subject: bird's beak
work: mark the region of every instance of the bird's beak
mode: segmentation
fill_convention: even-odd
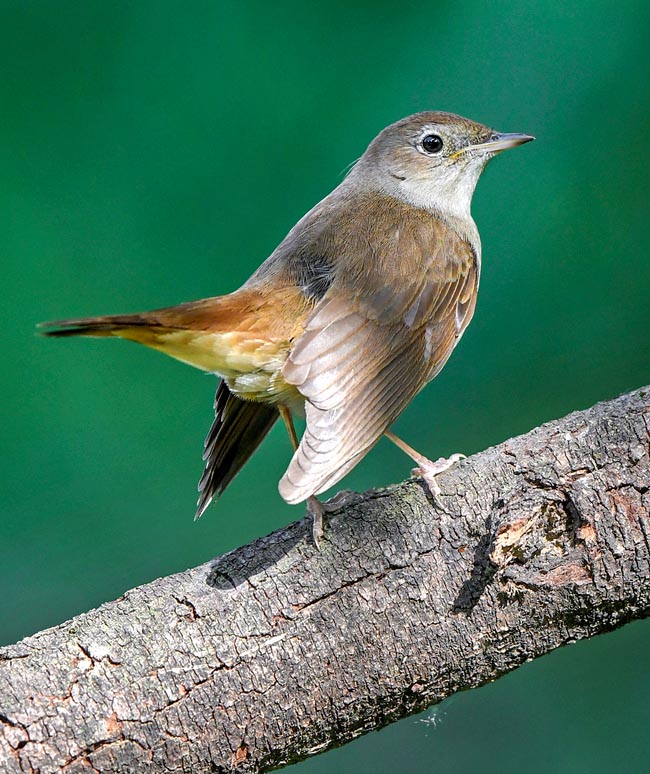
[[[497,153],[523,144],[531,141],[535,139],[533,136],[521,133],[493,133],[487,141],[479,144],[467,146],[452,154],[451,158],[455,158],[464,153],[471,151],[477,151],[480,153]]]

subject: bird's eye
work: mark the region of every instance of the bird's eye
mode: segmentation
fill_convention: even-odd
[[[443,141],[440,136],[433,134],[428,134],[422,138],[421,145],[424,151],[429,154],[435,154],[440,152],[443,147]]]

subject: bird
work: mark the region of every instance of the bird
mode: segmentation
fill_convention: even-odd
[[[66,319],[41,324],[44,334],[51,337],[88,336],[121,338],[142,344],[219,377],[214,404],[214,420],[205,440],[196,519],[221,495],[279,418],[284,421],[294,453],[279,483],[279,493],[288,504],[307,502],[315,545],[321,545],[325,508],[316,496],[338,483],[385,435],[412,458],[434,494],[441,493],[435,477],[462,458],[461,454],[432,461],[409,446],[389,429],[418,392],[442,370],[474,315],[481,269],[481,242],[470,209],[475,186],[488,161],[501,152],[535,139],[530,134],[498,132],[480,123],[443,111],[425,111],[403,118],[380,131],[337,187],[302,217],[270,255],[241,287],[231,293],[141,313]],[[296,416],[305,418],[305,430],[299,440],[292,420]]]

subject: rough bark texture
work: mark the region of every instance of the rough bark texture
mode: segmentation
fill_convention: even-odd
[[[194,569],[127,592],[122,598],[0,651],[0,769],[4,772],[195,772],[264,771],[319,752],[435,703],[458,690],[480,685],[560,645],[619,626],[650,611],[650,387],[551,423],[466,460],[439,478],[444,493],[434,502],[419,480],[353,497],[331,516],[321,552],[311,545],[309,526],[302,521]]]

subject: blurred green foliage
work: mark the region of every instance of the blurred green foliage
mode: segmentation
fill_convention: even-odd
[[[650,381],[650,263],[647,252],[650,104],[648,100],[650,5],[640,2],[375,2],[281,3],[195,0],[192,4],[145,0],[135,3],[3,0],[0,4],[0,249],[3,283],[2,447],[0,545],[0,642],[9,642],[104,602],[133,586],[193,565],[302,516],[280,500],[275,487],[291,451],[278,427],[224,497],[196,526],[192,522],[202,438],[210,423],[214,380],[140,347],[103,341],[48,341],[34,336],[35,322],[65,316],[141,310],[229,291],[241,284],[302,214],[341,180],[342,172],[384,125],[420,109],[449,109],[503,130],[533,133],[538,141],[494,161],[478,187],[473,208],[485,249],[478,313],[444,372],[396,423],[401,436],[433,457],[460,450],[470,454],[543,422]],[[488,687],[455,697],[437,709],[295,768],[304,772],[381,772],[610,772],[624,760],[628,771],[644,771],[650,754],[647,720],[649,625],[640,623],[538,660]],[[343,483],[357,490],[402,480],[410,462],[384,442]]]

